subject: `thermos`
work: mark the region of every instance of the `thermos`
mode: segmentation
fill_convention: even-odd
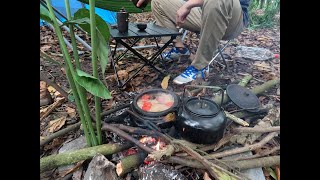
[[[117,26],[118,30],[120,33],[124,33],[128,31],[128,25],[129,21],[128,19],[129,15],[128,11],[127,13],[123,7],[118,13],[117,11]]]

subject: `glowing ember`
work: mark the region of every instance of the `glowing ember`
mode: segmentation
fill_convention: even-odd
[[[149,136],[145,137],[144,137],[140,139],[140,142],[144,144],[149,144],[156,143],[156,139],[152,137],[147,137]]]

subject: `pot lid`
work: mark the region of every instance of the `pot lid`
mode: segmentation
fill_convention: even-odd
[[[188,111],[196,115],[201,116],[213,116],[217,114],[220,110],[219,106],[215,103],[212,101],[208,99],[202,98],[191,98],[186,102],[185,106]]]
[[[234,104],[238,105],[237,106],[250,112],[255,112],[259,111],[260,106],[260,102],[257,96],[248,89],[243,87],[236,84],[231,84],[227,86],[226,91],[226,92],[228,96]]]

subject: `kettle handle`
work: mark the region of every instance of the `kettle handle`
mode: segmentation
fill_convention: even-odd
[[[221,108],[223,103],[224,97],[224,91],[221,87],[215,86],[211,86],[195,85],[187,85],[185,86],[184,87],[182,100],[184,100],[185,91],[187,88],[188,87],[194,87],[203,88],[207,88],[216,89],[217,91],[221,91],[222,96],[220,104]]]

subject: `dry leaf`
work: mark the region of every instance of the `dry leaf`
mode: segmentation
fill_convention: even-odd
[[[46,137],[40,136],[40,141],[44,140],[45,138]]]
[[[46,51],[52,47],[49,45],[42,45],[44,46],[40,47],[41,52],[42,51]]]
[[[68,114],[71,118],[75,117],[76,113],[75,109],[68,107],[66,107],[66,110]]]
[[[55,120],[50,121],[49,124],[49,132],[52,133],[58,130],[65,124],[66,118],[67,117],[61,117]]]
[[[175,114],[176,113],[169,113],[164,117],[164,121],[167,122],[174,121],[176,117]]]
[[[50,94],[53,95],[56,91],[56,89],[54,87],[50,86],[47,88]]]
[[[127,71],[125,70],[121,70],[117,72],[119,80],[126,80],[127,79],[129,75]]]
[[[58,91],[57,90],[54,94],[55,97],[60,97],[58,96],[63,97],[61,93]]]
[[[164,77],[161,83],[161,87],[164,89],[167,89],[169,80],[170,79],[170,75],[166,75],[168,76]]]

